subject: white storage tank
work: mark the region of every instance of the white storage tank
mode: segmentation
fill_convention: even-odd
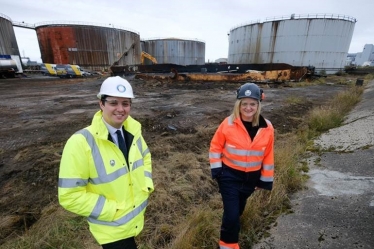
[[[174,38],[162,38],[160,39],[148,39],[141,42],[142,50],[147,53],[156,58],[158,64],[166,64],[189,65],[201,65],[205,64],[205,42],[197,40],[193,40]],[[151,62],[145,61],[145,64],[151,64]]]
[[[267,19],[263,22],[255,21],[248,24],[238,26],[230,30],[229,37],[229,41],[228,64],[252,64],[285,63],[294,66],[314,66],[317,71],[324,70],[329,73],[333,73],[344,68],[356,21],[356,19],[345,15],[327,14],[315,14],[297,15],[293,14],[289,16],[279,17]]]

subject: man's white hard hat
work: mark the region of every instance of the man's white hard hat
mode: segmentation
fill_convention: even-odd
[[[102,95],[106,95],[116,97],[130,98],[134,98],[133,90],[129,82],[126,80],[119,76],[115,76],[113,77],[109,77],[103,81],[103,82],[101,86],[100,91],[97,95],[97,96],[100,100]]]

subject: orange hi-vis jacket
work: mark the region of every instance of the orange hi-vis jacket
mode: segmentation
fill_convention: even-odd
[[[274,174],[274,129],[270,121],[260,116],[260,127],[253,141],[250,137],[240,118],[240,117],[233,120],[232,115],[228,117],[221,123],[212,139],[210,146],[209,155],[212,177],[215,178],[219,175],[222,170],[222,166],[225,165],[233,169],[243,172],[251,172],[261,170],[261,176],[259,180],[258,187],[259,187],[271,190]]]

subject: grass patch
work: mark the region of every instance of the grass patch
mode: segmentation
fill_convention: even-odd
[[[309,127],[309,131],[312,136],[313,137],[332,128],[340,126],[344,120],[345,115],[361,100],[361,96],[363,92],[364,88],[360,87],[353,86],[349,88],[349,89],[339,93],[330,101],[329,105],[325,106],[320,106],[315,108],[310,112],[307,123]]]
[[[51,204],[42,211],[42,218],[37,222],[20,238],[8,241],[0,246],[1,249],[64,249],[78,248],[97,249],[101,248],[94,240],[88,230],[88,226],[85,218],[77,216],[64,210],[56,204]]]
[[[373,80],[374,78],[374,74],[367,74],[366,76],[365,74],[364,80],[369,81]]]
[[[301,97],[297,96],[290,96],[286,98],[285,103],[293,105],[302,103],[304,101]]]

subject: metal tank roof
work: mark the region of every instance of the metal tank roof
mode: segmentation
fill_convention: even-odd
[[[19,50],[15,34],[13,27],[11,18],[5,15],[0,13],[0,54],[7,55],[16,55],[20,56]]]
[[[6,19],[11,22],[12,22],[11,18],[4,14],[0,13],[0,18]]]
[[[146,39],[141,41],[142,50],[146,52],[156,58],[158,64],[166,64],[189,65],[201,65],[205,64],[205,42],[201,40],[196,39],[180,38],[171,37],[167,38],[152,38]]]
[[[336,71],[344,68],[345,61],[353,34],[356,19],[347,15],[325,14],[309,14],[301,15],[292,14],[292,15],[279,17],[267,18],[264,22],[254,21],[230,29],[228,63],[237,64],[245,64],[254,63],[258,64],[269,63],[286,63],[295,66],[315,66],[317,70]]]
[[[112,24],[102,24],[81,22],[59,21],[53,22],[44,22],[35,24],[35,25],[43,62],[47,63],[62,64],[76,64],[86,68],[103,70],[108,69],[113,65],[131,65],[138,64],[140,60],[140,36],[138,32]]]

